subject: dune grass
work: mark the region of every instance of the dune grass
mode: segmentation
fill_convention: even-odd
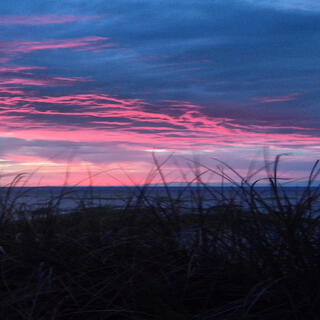
[[[12,191],[22,177],[16,177],[12,184],[1,191],[0,204],[0,319],[120,319],[144,320],[169,319],[202,320],[227,319],[319,319],[320,309],[320,237],[319,208],[316,204],[320,195],[317,179],[319,175],[319,163],[316,162],[310,173],[307,185],[298,199],[290,199],[278,176],[279,155],[272,164],[267,167],[265,180],[269,183],[271,192],[266,199],[256,187],[258,182],[253,174],[244,178],[225,163],[223,172],[197,163],[192,181],[177,195],[172,193],[164,175],[162,165],[156,161],[152,176],[161,176],[166,193],[166,199],[152,199],[149,184],[137,187],[137,196],[129,201],[127,206],[120,210],[108,208],[88,208],[84,205],[72,214],[59,215],[59,201],[53,201],[45,208],[32,214],[25,208],[17,205],[17,194]],[[203,172],[209,172],[220,176],[234,186],[232,193],[227,194],[220,188],[214,188],[202,181]],[[194,206],[192,215],[180,206],[185,192],[192,198]],[[215,200],[215,205],[210,207],[204,205],[202,196],[204,191]],[[239,199],[247,206],[242,206],[234,199]],[[235,175],[238,179],[231,178],[231,174]]]

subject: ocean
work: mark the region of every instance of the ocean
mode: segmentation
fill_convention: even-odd
[[[83,208],[90,208],[105,207],[117,209],[123,209],[127,207],[142,206],[149,206],[151,205],[171,208],[172,204],[184,211],[191,213],[198,213],[200,207],[206,209],[215,207],[231,201],[235,205],[245,208],[249,207],[248,202],[243,195],[250,190],[248,189],[243,193],[239,193],[239,188],[229,187],[211,187],[207,188],[199,187],[168,187],[170,188],[150,186],[146,188],[138,187],[38,187],[32,188],[22,187],[12,188],[11,190],[4,188],[0,188],[0,200],[3,205],[8,205],[13,204],[22,210],[26,210],[30,211],[53,206],[61,213],[66,213]],[[288,199],[292,204],[296,204],[299,200],[304,192],[305,188],[301,187],[284,187],[280,193],[280,199],[285,206]],[[258,195],[262,197],[268,204],[273,205],[276,201],[273,193],[270,187],[257,187],[256,190]],[[314,203],[314,207],[320,208],[320,201],[318,198]],[[283,196],[286,195],[287,199]]]

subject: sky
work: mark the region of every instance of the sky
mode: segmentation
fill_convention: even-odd
[[[143,183],[154,162],[154,155],[160,162],[173,154],[174,161],[166,164],[171,171],[167,174],[170,181],[178,181],[177,169],[192,171],[194,159],[213,168],[217,165],[215,158],[225,161],[242,174],[246,173],[252,160],[258,167],[267,156],[271,158],[278,154],[287,154],[282,161],[281,172],[284,176],[305,177],[320,154],[320,4],[318,0],[121,0],[113,1],[91,0],[49,1],[45,0],[15,1],[0,2],[0,183],[20,172],[31,173],[26,185],[60,185],[64,183],[83,185],[110,185]]]

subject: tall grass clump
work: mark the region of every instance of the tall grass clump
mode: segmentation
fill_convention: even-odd
[[[17,187],[22,177],[17,176],[11,184],[1,189],[0,226],[0,319],[140,319],[189,319],[198,320],[229,319],[319,319],[320,310],[320,247],[319,202],[320,190],[317,180],[320,172],[319,161],[314,164],[305,187],[293,199],[279,173],[279,156],[272,162],[266,162],[264,167],[251,172],[245,177],[228,165],[220,161],[218,166],[211,167],[192,160],[188,172],[192,172],[192,177],[180,171],[185,181],[182,187],[175,189],[168,184],[165,169],[166,163],[154,158],[155,167],[146,178],[146,184],[135,186],[134,193],[122,208],[102,207],[91,208],[83,204],[76,210],[68,214],[59,214],[59,203],[69,190],[63,192],[45,207],[36,211],[18,203]],[[220,177],[229,187],[214,187],[203,179],[208,174]],[[151,184],[157,177],[161,182],[161,195]],[[258,187],[261,182],[269,187],[262,189]],[[261,177],[263,170],[267,175]]]

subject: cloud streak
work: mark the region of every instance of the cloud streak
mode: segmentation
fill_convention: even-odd
[[[19,73],[30,74],[29,70],[30,71],[37,70],[41,70],[46,69],[45,67],[37,66],[9,66],[7,67],[0,67],[0,74],[2,73],[7,74],[14,73]]]
[[[103,142],[125,143],[132,136],[136,137],[131,143],[141,145],[144,149],[155,147],[156,140],[157,146],[169,150],[181,150],[185,148],[206,149],[208,145],[217,146],[246,146],[267,145],[281,147],[317,145],[320,141],[319,137],[315,136],[316,128],[309,128],[294,126],[285,126],[248,124],[244,125],[231,118],[219,118],[206,115],[203,107],[188,102],[168,101],[164,104],[152,105],[142,100],[121,98],[104,94],[80,94],[68,96],[32,96],[26,95],[1,97],[0,115],[6,118],[6,125],[0,126],[3,131],[11,132],[12,137],[20,138],[27,137],[33,139],[40,135],[50,140],[54,139],[78,142],[85,142],[90,143],[91,140]],[[29,130],[22,124],[28,124]],[[9,116],[13,117],[11,122]]]
[[[0,26],[9,26],[13,25],[30,26],[40,26],[54,24],[62,24],[74,22],[84,22],[94,20],[100,18],[99,16],[87,16],[65,15],[60,15],[49,14],[45,15],[1,15]]]
[[[301,94],[297,93],[294,93],[292,94],[280,96],[268,97],[255,97],[251,99],[254,101],[256,101],[261,103],[265,103],[282,102],[293,101],[298,99]]]
[[[36,51],[48,50],[69,49],[73,49],[78,50],[82,49],[95,51],[100,49],[107,48],[115,46],[115,44],[110,42],[106,43],[110,38],[93,36],[94,37],[87,37],[75,39],[59,40],[32,41],[12,41],[8,42],[0,41],[0,53],[6,54],[23,53],[30,53]]]
[[[0,85],[9,85],[30,86],[35,86],[37,87],[42,86],[49,87],[54,86],[52,87],[61,86],[67,86],[77,82],[85,82],[89,81],[87,79],[79,78],[75,77],[75,78],[53,77],[48,77],[45,79],[23,78],[2,78],[0,75]],[[12,94],[16,94],[17,92],[16,90],[15,92],[11,92]],[[8,93],[10,93],[9,90]]]

